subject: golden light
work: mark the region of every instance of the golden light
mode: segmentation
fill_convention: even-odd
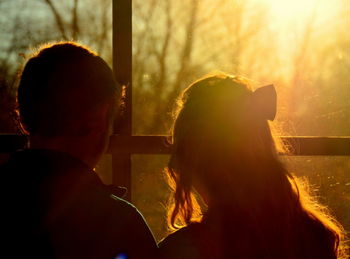
[[[265,5],[271,16],[271,19],[276,22],[278,26],[281,25],[293,23],[299,24],[301,25],[308,22],[313,19],[314,21],[323,22],[327,20],[334,15],[335,11],[337,7],[333,1],[325,0],[253,0]]]
[[[256,3],[265,6],[267,12],[269,16],[269,28],[274,34],[274,41],[277,42],[277,48],[275,51],[279,52],[283,60],[281,61],[285,64],[286,60],[292,60],[303,44],[308,44],[314,48],[325,42],[315,40],[314,35],[328,35],[328,32],[335,22],[340,9],[339,1],[336,2],[328,0],[252,0]],[[306,40],[309,42],[302,42]]]
[[[272,15],[280,19],[287,20],[304,18],[307,16],[312,15],[312,13],[317,11],[317,9],[319,6],[321,1],[319,0],[261,0],[264,1],[268,4],[271,9]]]

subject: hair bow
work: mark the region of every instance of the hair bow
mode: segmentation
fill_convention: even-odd
[[[274,85],[269,85],[258,88],[254,91],[252,96],[253,100],[253,104],[256,106],[257,110],[261,113],[262,117],[268,120],[272,121],[275,119],[276,113],[277,107],[276,109],[277,103],[277,94]]]

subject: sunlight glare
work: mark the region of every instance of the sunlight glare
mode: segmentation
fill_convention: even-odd
[[[262,0],[260,1],[265,1],[266,3],[269,7],[273,16],[274,16],[280,20],[285,20],[285,21],[297,19],[303,19],[315,12],[319,5],[320,0]]]

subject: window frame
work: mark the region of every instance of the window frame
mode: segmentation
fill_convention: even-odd
[[[118,83],[125,86],[125,111],[122,120],[122,124],[116,127],[111,139],[107,153],[112,155],[112,184],[126,187],[128,190],[125,200],[131,201],[132,165],[131,159],[134,154],[171,154],[170,136],[159,135],[155,136],[151,135],[143,136],[132,135],[132,31],[132,0],[113,0],[113,5],[112,9],[113,15],[113,71]],[[300,156],[350,156],[350,137],[335,137],[297,136],[281,136],[282,141],[288,145],[290,151],[289,155]],[[0,134],[0,153],[9,153],[24,147],[27,140],[26,136],[13,134]]]

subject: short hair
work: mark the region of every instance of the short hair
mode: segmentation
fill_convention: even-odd
[[[110,101],[118,96],[121,90],[117,85],[112,72],[110,68],[104,60],[88,48],[82,45],[72,42],[61,42],[44,46],[28,60],[21,74],[18,89],[18,109],[22,124],[27,132],[31,135],[55,136],[59,135],[72,134],[87,117],[90,112],[97,109],[100,105]]]

